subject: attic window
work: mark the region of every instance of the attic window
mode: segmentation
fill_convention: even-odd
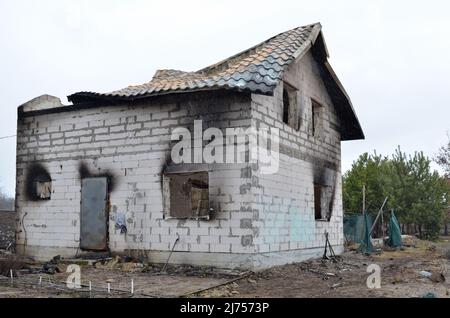
[[[208,172],[194,172],[190,173],[177,173],[164,175],[163,187],[164,189],[164,207],[165,215],[170,218],[185,219],[209,219],[210,215],[209,200],[209,177]]]
[[[312,105],[311,126],[312,130],[311,132],[312,136],[319,137],[321,136],[323,124],[322,123],[323,114],[322,116],[323,108],[323,106],[319,103],[314,100],[311,100]]]
[[[289,94],[286,88],[284,88],[283,91],[283,123],[288,124],[289,116],[289,110],[290,106],[289,99]]]
[[[283,108],[282,119],[284,123],[297,130],[299,129],[298,125],[299,121],[297,117],[297,90],[293,87],[285,82],[283,84]]]

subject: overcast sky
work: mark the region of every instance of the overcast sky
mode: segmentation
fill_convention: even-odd
[[[0,0],[0,137],[16,134],[16,112],[17,106],[39,95],[48,94],[59,96],[65,103],[67,95],[82,90],[109,91],[149,81],[157,69],[166,68],[194,71],[248,48],[276,34],[301,25],[321,22],[330,53],[330,61],[350,96],[366,136],[364,141],[344,142],[342,152],[344,170],[348,169],[359,154],[375,150],[379,153],[390,155],[399,144],[406,153],[421,150],[432,157],[446,141],[446,135],[450,128],[450,21],[449,17],[450,5],[448,1],[317,1],[212,0],[208,1],[80,0]],[[15,138],[0,139],[0,187],[13,196],[15,184]]]

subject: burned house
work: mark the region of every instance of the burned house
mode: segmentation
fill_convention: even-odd
[[[17,212],[16,238],[17,252],[39,259],[48,259],[54,256],[73,257],[86,253],[107,252],[146,256],[150,262],[165,262],[173,248],[170,262],[225,267],[260,268],[304,260],[323,254],[326,232],[336,253],[343,250],[343,222],[341,176],[341,141],[365,138],[348,96],[327,60],[328,54],[320,24],[312,24],[285,32],[218,63],[195,72],[172,70],[158,70],[150,82],[108,93],[80,92],[69,96],[70,105],[63,105],[58,98],[44,95],[18,107],[16,206]],[[276,169],[264,173],[262,163],[250,159],[250,143],[242,131],[260,131],[264,129],[278,137],[270,142]],[[243,151],[230,154],[228,149],[220,150],[220,144],[245,147]],[[213,142],[217,147],[209,154],[217,160],[206,160],[204,153]],[[180,147],[181,140],[192,147]],[[186,159],[174,158],[174,153]],[[227,133],[231,128],[235,135]]]

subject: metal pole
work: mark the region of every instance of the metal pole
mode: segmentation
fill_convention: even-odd
[[[365,208],[365,204],[366,188],[364,183],[363,185],[363,194],[362,209],[362,214],[365,214],[366,206]]]
[[[370,231],[370,235],[371,235],[375,227],[379,217],[382,212],[385,205],[388,199],[388,197],[386,197],[380,209],[374,222]]]
[[[179,235],[178,234],[177,232],[177,239],[175,241],[171,251],[167,260],[162,270],[162,272],[165,272],[166,269],[172,255],[174,251],[175,247],[179,241],[180,239]]]

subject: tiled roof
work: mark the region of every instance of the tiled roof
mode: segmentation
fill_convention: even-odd
[[[269,95],[273,95],[274,90],[279,82],[283,77],[283,73],[291,63],[311,50],[317,62],[323,80],[341,121],[341,140],[364,139],[364,134],[347,93],[328,62],[328,53],[321,29],[321,25],[318,23],[293,29],[275,36],[253,47],[220,62],[195,72],[187,72],[176,70],[161,70],[157,71],[150,82],[140,85],[132,86],[108,93],[81,92],[68,96],[69,101],[73,102],[72,109],[84,104],[89,106],[90,102],[117,100],[119,101],[126,100],[130,101],[153,96],[170,94],[223,89]]]
[[[189,92],[201,90],[227,89],[271,95],[286,68],[314,42],[321,29],[321,24],[313,24],[307,26],[299,27],[277,35],[249,49],[218,63],[195,72],[186,72],[175,70],[161,70],[157,71],[151,81],[142,85],[132,86],[108,93],[80,92],[69,96],[69,100],[75,102],[80,99],[91,98],[107,98],[132,99],[178,92]]]

